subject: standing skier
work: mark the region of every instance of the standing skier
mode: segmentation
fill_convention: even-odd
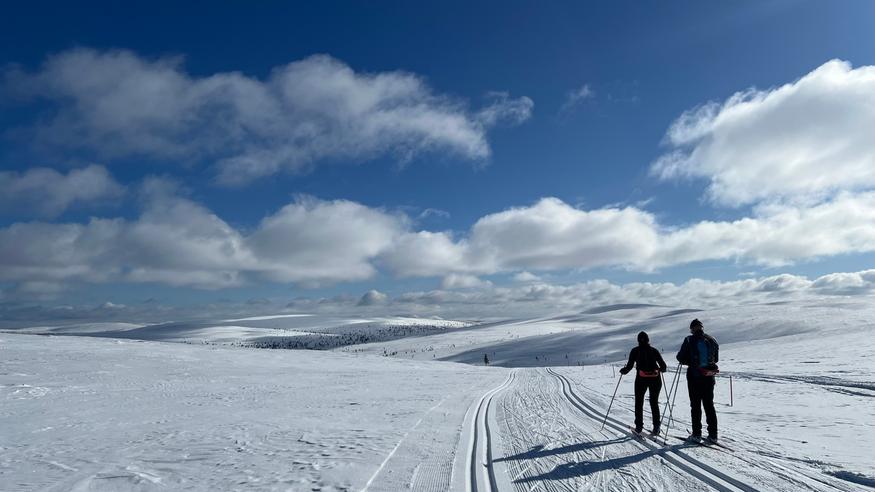
[[[649,391],[649,399],[651,410],[653,427],[651,433],[655,435],[659,433],[660,421],[659,405],[658,400],[662,385],[659,371],[666,372],[667,366],[658,350],[650,346],[648,334],[642,331],[637,335],[638,345],[631,350],[627,364],[620,370],[621,374],[627,374],[635,364],[638,370],[635,381],[635,432],[641,433],[643,425],[643,408],[645,392]]]
[[[691,335],[686,337],[677,356],[677,360],[682,364],[688,366],[687,375],[687,383],[691,407],[692,432],[691,439],[700,440],[702,436],[702,429],[701,416],[703,407],[706,417],[708,436],[708,440],[716,443],[718,435],[718,425],[714,401],[715,376],[719,371],[717,364],[718,360],[719,345],[714,338],[704,333],[703,324],[698,319],[694,319],[690,325]]]
[[[484,365],[488,366],[489,364],[489,359],[487,354],[484,354]]]

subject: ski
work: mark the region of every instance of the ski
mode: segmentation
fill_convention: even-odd
[[[637,432],[633,427],[629,427],[629,431],[635,438],[642,439],[648,439],[661,446],[668,444],[660,439],[658,435],[648,433],[644,432]]]
[[[671,437],[682,441],[688,444],[711,448],[719,449],[728,452],[734,452],[734,450],[723,444],[718,442],[710,442],[704,439],[702,440],[692,440],[686,437],[676,436],[678,435],[672,435]]]

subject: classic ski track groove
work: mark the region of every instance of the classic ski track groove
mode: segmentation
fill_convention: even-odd
[[[512,371],[500,385],[488,391],[480,398],[472,419],[472,430],[467,459],[466,474],[467,474],[466,487],[466,492],[476,492],[480,490],[488,490],[492,492],[498,492],[496,484],[492,461],[491,440],[491,431],[488,420],[488,414],[491,403],[494,396],[511,385],[515,377],[516,371]],[[481,423],[483,430],[481,439]],[[486,470],[480,470],[481,466],[480,465]]]
[[[657,453],[673,465],[717,490],[724,492],[739,490],[747,492],[759,492],[759,490],[735,478],[729,476],[689,456],[678,449],[664,448],[653,443],[640,440],[633,435],[632,441],[649,450]],[[560,380],[564,394],[571,404],[580,410],[589,417],[599,421],[603,420],[604,416],[600,416],[598,411],[587,403],[575,393],[569,380],[564,376],[547,367],[547,372]],[[623,424],[612,418],[608,417],[606,425],[622,435],[627,436],[632,434]]]
[[[820,486],[825,486],[831,489],[845,492],[859,489],[841,480],[832,480],[817,473],[800,470],[792,470],[780,462],[783,457],[771,455],[758,449],[742,449],[743,453],[736,453],[735,448],[731,451],[727,448],[719,450],[728,453],[736,459],[756,468],[769,468],[772,472],[802,489],[821,490]],[[673,420],[688,427],[691,423],[675,415]],[[624,408],[631,411],[633,407],[620,403],[618,408]],[[579,387],[593,391],[593,389],[579,383]],[[818,486],[814,488],[812,483],[807,483],[806,480],[817,482]],[[760,460],[749,458],[753,455],[759,456]]]

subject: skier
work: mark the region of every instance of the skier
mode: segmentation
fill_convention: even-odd
[[[643,331],[637,335],[638,345],[631,350],[627,364],[619,371],[625,376],[636,364],[638,372],[635,381],[635,433],[641,433],[643,425],[643,408],[645,392],[649,391],[649,399],[651,410],[653,427],[651,433],[657,436],[660,426],[660,417],[658,400],[662,385],[659,371],[666,372],[667,366],[658,350],[649,345],[649,336]]]
[[[484,365],[488,366],[489,364],[489,359],[487,354],[484,354]]]
[[[703,323],[695,318],[690,325],[691,335],[686,337],[677,355],[677,360],[683,365],[687,365],[687,383],[691,407],[692,433],[690,438],[697,441],[702,439],[702,427],[701,418],[703,407],[705,412],[709,442],[716,443],[718,436],[718,425],[714,401],[715,376],[719,371],[717,364],[718,360],[719,345],[714,338],[704,333]]]

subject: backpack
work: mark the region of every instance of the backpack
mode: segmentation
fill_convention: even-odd
[[[718,349],[717,342],[711,337],[706,335],[701,337],[689,337],[690,343],[690,348],[693,356],[691,358],[691,366],[695,368],[703,376],[714,376],[719,373],[719,368],[716,363],[716,357]]]

